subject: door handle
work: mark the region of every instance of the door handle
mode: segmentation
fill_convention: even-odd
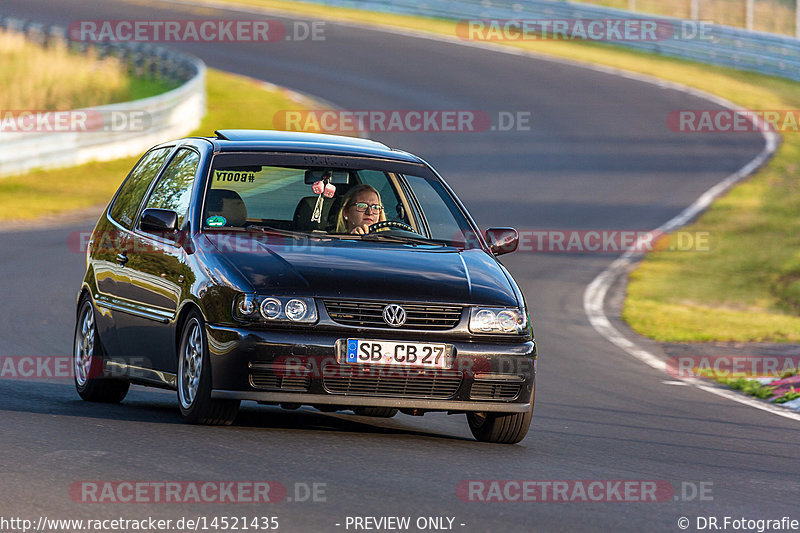
[[[123,266],[127,263],[129,259],[124,251],[123,253],[117,254],[116,259],[118,263],[122,266]]]

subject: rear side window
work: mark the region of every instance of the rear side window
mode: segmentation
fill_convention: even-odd
[[[156,175],[171,151],[171,146],[150,151],[140,160],[120,189],[115,200],[110,212],[111,218],[128,229],[132,228],[135,217],[144,195]]]
[[[165,209],[175,211],[178,215],[178,228],[182,227],[189,206],[195,176],[200,160],[199,154],[190,149],[182,148],[169,163],[151,194],[145,207]]]

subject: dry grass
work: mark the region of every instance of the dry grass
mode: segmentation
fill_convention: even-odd
[[[794,0],[755,0],[754,7],[754,30],[790,35],[794,35]],[[682,18],[691,18],[691,0],[580,0],[583,3],[611,7],[621,9],[633,9],[641,13]],[[746,0],[699,0],[699,19],[736,27],[744,27],[746,20]]]
[[[91,52],[85,55],[68,51],[66,47],[61,45],[44,48],[27,40],[19,34],[0,31],[0,109],[11,110],[64,110],[124,101],[131,95],[131,81],[124,67],[119,60],[113,58],[101,59]]]

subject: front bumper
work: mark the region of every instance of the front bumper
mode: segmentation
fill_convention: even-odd
[[[350,332],[316,332],[312,330],[258,330],[206,325],[213,381],[212,397],[275,403],[342,407],[390,407],[428,411],[526,412],[532,408],[536,366],[536,346],[534,341],[507,343],[441,341],[453,346],[452,367],[448,371],[391,366],[339,364],[340,356],[347,338],[361,338],[397,340],[390,332],[366,332],[354,335]]]

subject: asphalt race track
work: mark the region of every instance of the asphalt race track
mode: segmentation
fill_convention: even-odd
[[[136,387],[118,407],[82,403],[70,382],[0,380],[0,516],[64,518],[278,516],[281,531],[346,531],[347,516],[453,517],[455,531],[679,531],[678,519],[687,516],[694,531],[696,517],[799,518],[800,466],[799,424],[689,387],[664,384],[670,378],[638,362],[600,337],[584,317],[582,298],[585,287],[616,255],[521,252],[503,258],[521,286],[533,311],[540,356],[534,423],[526,440],[514,447],[473,442],[463,415],[398,416],[388,421],[303,409],[293,412],[246,403],[234,428],[195,427],[181,423],[175,395]],[[712,109],[717,106],[681,92],[596,71],[482,49],[329,23],[325,42],[170,44],[200,56],[209,66],[259,78],[313,95],[347,109],[456,109],[531,113],[531,131],[486,131],[478,133],[375,133],[376,139],[423,156],[445,176],[482,227],[511,225],[521,229],[652,229],[677,214],[705,190],[749,161],[764,145],[759,134],[680,134],[666,128],[666,114],[677,109]],[[85,259],[66,245],[69,233],[91,227],[86,225],[0,234],[0,356],[70,355],[76,294]],[[72,501],[68,487],[84,480],[170,481],[175,480],[275,480],[288,487],[290,501],[272,504],[91,504]],[[672,500],[655,503],[481,503],[461,501],[456,494],[458,483],[467,480],[666,480],[677,490]],[[68,25],[74,19],[117,19],[244,18],[253,15],[159,3],[23,0],[4,0],[0,14]],[[304,484],[326,484],[317,502],[303,501]],[[711,493],[692,495],[702,481]]]

